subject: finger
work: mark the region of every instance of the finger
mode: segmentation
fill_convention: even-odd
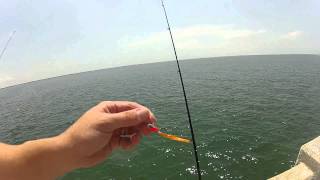
[[[144,108],[137,108],[139,109],[135,109],[118,113],[114,113],[106,114],[105,118],[103,120],[104,125],[105,123],[105,128],[112,131],[120,128],[127,127],[135,126],[143,122],[150,122],[151,124],[150,116],[150,112],[148,109]]]
[[[151,122],[151,123],[155,123],[156,122],[156,118],[154,114],[150,111],[151,112],[149,118]]]
[[[119,143],[120,137],[119,136],[117,137],[113,137],[110,141],[110,145],[113,150],[119,147]]]
[[[138,125],[138,128],[143,135],[150,135],[152,132],[148,126],[146,125],[149,123],[140,123],[142,124]]]
[[[128,150],[132,149],[137,146],[140,142],[141,136],[142,138],[141,134],[139,134],[135,136],[131,139],[131,142],[127,147],[126,149]]]
[[[128,149],[131,143],[131,139],[129,138],[120,138],[120,140],[119,144],[122,149]]]
[[[134,109],[139,108],[146,108],[146,107],[135,102],[125,101],[103,101],[98,105],[104,112],[111,113],[117,113]]]
[[[140,143],[140,140],[142,136],[139,132],[136,137],[135,135],[132,139],[132,142],[131,147],[133,147]]]
[[[130,139],[130,137],[121,137],[121,135],[129,134],[128,135],[134,134],[131,139],[132,141],[130,143],[135,145],[136,143],[137,145],[139,138],[140,140],[141,134],[140,130],[138,126],[133,126],[135,127],[125,128],[120,128],[114,131],[113,132],[112,138],[111,138],[110,142],[112,149],[113,149],[117,148],[121,146],[121,144],[124,146],[122,147],[126,146],[127,143],[122,143],[120,142],[122,141],[126,141]],[[123,133],[124,132],[126,133]]]
[[[134,147],[139,143],[141,136],[139,132],[138,134],[137,134],[131,138],[121,138],[120,140],[120,144],[121,148],[125,149],[126,150],[132,149]]]
[[[110,145],[113,150],[119,147],[120,136],[121,132],[120,134],[120,129],[115,131],[114,131],[112,136],[110,140]]]

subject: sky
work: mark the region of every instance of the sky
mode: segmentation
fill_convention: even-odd
[[[174,56],[160,0],[95,0],[89,1],[77,0],[0,0],[0,51],[2,51],[12,32],[16,31],[8,47],[0,61],[0,88],[26,82],[73,73],[120,66],[173,60]],[[207,0],[164,0],[167,10],[176,45],[179,58],[184,59],[235,55],[300,53],[315,54],[320,54],[320,0],[221,0],[217,1]]]

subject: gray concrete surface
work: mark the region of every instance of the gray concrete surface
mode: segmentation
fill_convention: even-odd
[[[320,180],[320,136],[303,145],[300,149],[300,151],[298,157],[296,161],[296,165],[290,169],[276,176],[269,179],[270,180]]]

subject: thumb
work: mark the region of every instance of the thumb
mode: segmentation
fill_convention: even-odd
[[[150,115],[150,111],[148,109],[144,108],[138,108],[126,111],[125,111],[118,113],[109,113],[106,119],[108,123],[109,128],[113,130],[120,128],[134,126],[139,124],[143,122],[147,122],[151,120],[149,119]]]

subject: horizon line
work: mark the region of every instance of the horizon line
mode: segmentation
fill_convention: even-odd
[[[173,59],[171,60],[157,61],[155,62],[141,63],[125,65],[121,65],[112,67],[108,67],[104,68],[91,70],[78,72],[68,74],[64,74],[46,78],[38,79],[20,83],[2,87],[0,87],[0,91],[4,89],[9,88],[16,86],[22,85],[39,81],[47,80],[61,77],[75,75],[82,73],[88,73],[96,71],[112,69],[127,67],[132,66],[145,65],[159,63],[173,62]],[[179,61],[183,61],[194,60],[198,59],[199,60],[209,59],[214,58],[221,58],[236,57],[255,56],[272,56],[291,55],[305,55],[320,56],[320,54],[300,53],[282,53],[280,54],[260,54],[240,55],[226,55],[209,57],[195,58],[179,59]]]

